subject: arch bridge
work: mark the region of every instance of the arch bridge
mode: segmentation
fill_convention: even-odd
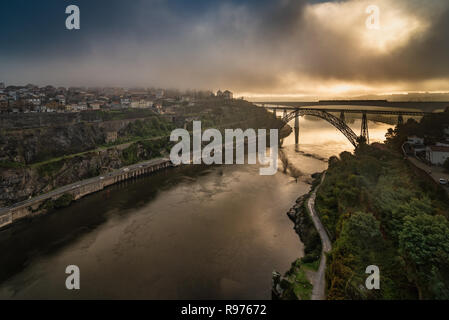
[[[320,118],[328,122],[340,131],[351,143],[355,147],[357,146],[361,137],[369,144],[369,135],[367,114],[386,115],[393,115],[398,117],[398,124],[402,124],[404,121],[404,116],[424,116],[431,113],[430,112],[408,111],[404,111],[369,109],[334,108],[330,109],[305,107],[300,107],[268,106],[263,105],[266,109],[272,110],[276,118],[277,116],[277,111],[283,111],[282,121],[284,123],[282,127],[288,124],[291,120],[295,119],[295,143],[298,144],[299,140],[299,117],[307,115]],[[347,113],[352,114],[362,114],[361,132],[359,137],[346,123],[345,116]],[[339,118],[332,113],[334,113],[340,114]]]

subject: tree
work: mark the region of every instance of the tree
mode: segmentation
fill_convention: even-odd
[[[342,237],[346,237],[350,244],[363,250],[370,249],[379,248],[379,246],[382,242],[382,236],[380,230],[380,226],[379,222],[375,219],[373,215],[361,212],[357,212],[350,217],[344,224],[342,232]]]
[[[400,251],[408,265],[409,274],[410,278],[414,281],[418,289],[420,298],[434,299],[435,298],[442,298],[441,294],[446,294],[449,289],[449,279],[446,271],[449,269],[449,222],[442,216],[431,216],[426,214],[422,214],[414,217],[409,216],[404,219],[404,225],[399,237],[399,245]]]
[[[329,168],[333,168],[334,167],[338,164],[340,160],[339,158],[335,156],[331,156],[328,161],[328,164]]]

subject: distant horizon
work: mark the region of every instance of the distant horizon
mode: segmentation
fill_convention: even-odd
[[[438,91],[434,92],[428,91],[419,91],[401,92],[383,93],[359,95],[338,96],[326,95],[319,96],[311,95],[297,95],[293,94],[273,95],[258,94],[248,95],[244,93],[237,92],[233,92],[235,98],[243,98],[248,101],[253,102],[318,102],[321,100],[335,101],[348,100],[354,101],[361,100],[386,100],[389,102],[394,102],[398,101],[405,102],[449,102],[449,90],[447,91]],[[31,85],[41,88],[48,86],[58,88],[62,87],[67,89],[72,88],[98,89],[111,88],[116,88],[128,90],[139,89],[169,90],[178,91],[185,93],[190,91],[197,92],[205,92],[209,91],[215,94],[219,90],[228,90],[224,88],[213,89],[195,88],[180,89],[180,88],[139,85],[133,86],[109,85],[97,85],[93,86],[85,85],[80,85],[48,84],[39,84],[25,81],[21,83],[8,83],[0,79],[0,83],[4,84],[5,88],[10,87],[24,87]],[[438,96],[443,96],[439,99],[426,101],[425,98],[437,97]]]
[[[101,1],[76,0],[80,13],[80,29],[66,28],[66,7],[73,3],[55,0],[42,2],[22,0],[9,3],[8,10],[0,11],[0,27],[4,32],[3,44],[0,48],[0,73],[7,83],[31,82],[40,85],[52,82],[66,86],[109,87],[137,87],[147,84],[153,87],[206,90],[210,88],[225,89],[252,100],[264,96],[277,100],[282,96],[289,99],[342,98],[388,93],[449,91],[449,2],[445,0],[338,0],[255,1],[251,0],[202,0],[187,2],[183,0],[149,1],[140,0],[132,1],[117,0]],[[377,22],[367,11],[373,4],[378,10]]]

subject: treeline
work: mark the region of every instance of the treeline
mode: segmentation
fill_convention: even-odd
[[[406,140],[408,136],[414,136],[414,135],[425,138],[425,144],[431,144],[439,141],[444,138],[444,130],[449,127],[449,107],[444,111],[446,112],[430,114],[423,117],[418,121],[412,118],[408,119],[404,124],[400,124],[395,127],[395,129],[390,128],[386,136],[386,144],[395,148],[399,149]]]
[[[188,117],[201,121],[203,128],[211,127],[218,128],[235,124],[235,126],[229,126],[230,129],[237,126],[242,129],[250,128],[257,129],[279,128],[282,124],[281,120],[277,119],[264,108],[258,107],[251,103],[243,100],[235,100],[231,101],[221,100],[207,100],[198,102],[195,106],[181,106],[177,108],[177,114],[181,116]]]
[[[142,161],[160,157],[169,154],[173,143],[170,142],[168,138],[161,138],[154,140],[147,140],[141,141],[134,143],[127,148],[123,150],[120,156],[121,160],[124,165],[129,165],[137,163]]]
[[[127,108],[129,109],[113,110],[106,110],[108,111],[101,110],[97,110],[88,112],[84,112],[80,113],[82,121],[107,121],[122,120],[142,118],[155,117],[159,116],[155,112],[150,109],[143,109]]]
[[[333,156],[329,161],[329,168],[326,178],[318,192],[316,204],[322,221],[326,227],[334,243],[333,249],[329,256],[326,278],[328,299],[449,299],[449,202],[446,192],[427,177],[414,170],[402,157],[400,153],[390,150],[383,145],[360,145],[353,155],[347,152],[342,153],[339,158]],[[368,276],[365,272],[368,265],[377,265],[380,269],[380,290],[367,290],[364,282]]]

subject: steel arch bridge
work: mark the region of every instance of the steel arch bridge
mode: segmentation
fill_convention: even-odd
[[[356,148],[358,144],[358,137],[354,131],[346,124],[344,120],[337,117],[323,110],[315,110],[309,109],[303,110],[299,109],[290,113],[284,114],[282,120],[284,123],[283,127],[289,123],[292,120],[300,116],[308,115],[317,117],[322,119],[326,121],[331,124],[346,136],[346,137],[351,143]]]
[[[262,107],[272,111],[277,118],[277,111],[283,111],[283,117],[281,118],[283,122],[282,128],[290,121],[295,119],[295,141],[298,145],[299,127],[299,116],[310,115],[320,118],[328,122],[344,134],[355,148],[359,143],[359,138],[349,126],[345,122],[345,113],[356,114],[361,114],[362,116],[361,132],[360,137],[364,139],[369,145],[368,114],[384,115],[393,116],[393,115],[398,116],[398,125],[403,124],[404,122],[404,116],[421,117],[432,114],[432,112],[415,111],[405,110],[388,110],[373,106],[373,109],[357,109],[344,107],[334,108],[302,107],[282,105],[275,106],[265,106],[265,103],[261,103]],[[340,113],[340,118],[336,117],[331,113]]]

